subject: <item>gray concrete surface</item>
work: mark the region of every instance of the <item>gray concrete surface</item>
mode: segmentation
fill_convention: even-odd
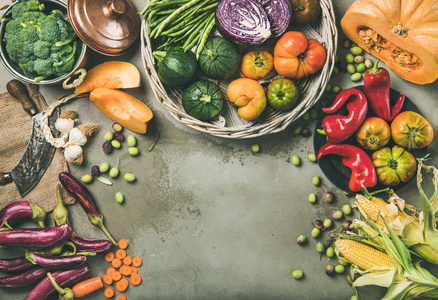
[[[354,200],[345,196],[324,177],[317,164],[306,160],[307,152],[313,152],[312,138],[294,137],[290,127],[281,133],[249,140],[228,140],[200,133],[180,124],[156,101],[142,69],[140,46],[138,42],[129,53],[117,59],[133,62],[142,72],[142,87],[129,92],[143,101],[153,110],[155,115],[146,135],[136,135],[141,153],[139,157],[129,157],[124,149],[106,155],[100,149],[105,132],[109,131],[112,122],[103,116],[86,98],[74,101],[63,108],[77,110],[83,124],[94,122],[101,124],[101,132],[90,140],[85,149],[83,166],[70,166],[72,172],[77,178],[90,171],[90,166],[104,162],[114,165],[120,157],[120,172],[133,172],[138,178],[135,183],[128,184],[121,178],[116,179],[111,187],[95,182],[88,186],[105,217],[105,224],[117,239],[125,238],[130,242],[129,255],[143,257],[143,266],[139,269],[144,281],[139,287],[130,287],[125,294],[128,299],[349,299],[354,293],[346,282],[346,274],[329,277],[324,273],[325,265],[338,262],[318,255],[315,250],[316,240],[311,238],[307,246],[297,246],[296,239],[301,233],[310,236],[313,220],[327,218],[332,211]],[[417,85],[399,79],[392,73],[392,88],[406,92],[434,127],[438,128],[437,84]],[[77,232],[83,236],[104,238],[104,234],[90,224],[79,205],[69,206],[72,221]],[[103,275],[109,265],[102,257],[90,258],[92,276]],[[410,204],[420,204],[414,181],[399,192]],[[31,288],[14,291],[1,290],[0,299],[22,299]],[[58,96],[66,93],[60,88],[42,87],[42,91],[50,105]],[[337,23],[352,1],[334,1]],[[13,77],[0,67],[0,92],[6,91],[5,84]],[[331,80],[345,88],[353,85],[346,73]],[[88,67],[115,58],[109,58],[93,53]],[[326,191],[332,191],[336,197],[335,203],[327,204],[322,198]],[[289,162],[293,153],[302,157],[302,166],[296,167]],[[305,276],[302,280],[294,280],[290,274],[296,269],[304,270]],[[430,148],[432,163],[438,165],[435,153],[438,142],[436,138]],[[119,191],[124,193],[126,200],[122,206],[114,200],[114,194]],[[362,295],[367,299],[379,299],[379,292],[366,290]],[[161,137],[153,152],[146,151],[157,135],[161,129]],[[314,187],[310,181],[315,174],[322,177],[321,187]],[[310,192],[318,194],[318,204],[311,205],[307,199]],[[261,152],[254,155],[250,150],[252,143],[259,143]],[[101,291],[82,299],[105,299]],[[144,1],[133,0],[137,10],[143,9]],[[12,256],[17,254],[0,248],[1,256]],[[321,242],[329,236],[325,232]],[[339,56],[346,54],[340,49]],[[340,41],[344,37],[340,30]]]

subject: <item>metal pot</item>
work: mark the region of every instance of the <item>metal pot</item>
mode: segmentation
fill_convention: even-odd
[[[84,67],[87,61],[88,55],[88,48],[78,37],[77,44],[76,56],[75,58],[76,62],[71,72],[64,75],[43,80],[36,82],[33,78],[29,78],[25,76],[17,65],[9,59],[9,57],[6,51],[6,46],[3,40],[6,24],[5,22],[0,25],[0,53],[1,61],[4,66],[14,77],[23,82],[44,85],[59,85],[75,72],[79,69]],[[61,11],[67,16],[67,4],[60,0],[44,0],[44,4],[46,8],[45,11],[49,12],[56,9]],[[11,17],[11,10],[13,6],[20,2],[16,1],[4,11],[2,18]]]

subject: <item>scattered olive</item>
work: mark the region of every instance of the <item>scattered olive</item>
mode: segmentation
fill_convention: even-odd
[[[324,227],[323,221],[319,220],[315,220],[314,224],[316,228],[321,229],[325,228]]]
[[[314,176],[312,179],[312,184],[316,186],[318,186],[320,183],[320,177],[318,176]]]
[[[357,72],[362,73],[366,71],[366,68],[365,63],[361,63],[359,64],[358,64],[356,68],[357,70]]]
[[[336,66],[334,66],[332,76],[334,77],[338,76],[340,72],[338,67]]]
[[[318,242],[316,245],[316,251],[320,253],[324,253],[325,251],[325,247],[323,243],[322,242]]]
[[[299,270],[296,270],[292,272],[292,276],[294,279],[298,279],[302,278],[304,274],[303,271]]]
[[[342,209],[343,213],[346,215],[350,215],[352,213],[352,209],[350,205],[347,204],[343,206]]]
[[[350,299],[351,300],[360,300],[358,296],[357,295],[353,295]]]
[[[364,61],[366,68],[367,68],[369,69],[373,67],[374,64],[372,60],[371,59],[367,59]]]
[[[113,178],[117,177],[119,175],[119,171],[118,168],[114,167],[112,168],[111,168],[109,172],[109,176]]]
[[[347,54],[346,57],[346,61],[349,63],[354,63],[354,56],[351,54]]]
[[[81,177],[81,181],[85,183],[91,183],[93,180],[93,176],[90,175],[90,174],[86,174]]]
[[[319,114],[318,115],[318,111],[315,109],[311,109],[310,111],[310,115],[311,119],[317,119]]]
[[[302,116],[302,119],[305,121],[309,121],[310,119],[310,114],[307,110]]]
[[[300,158],[296,155],[292,155],[291,160],[292,164],[296,166],[300,165]]]
[[[139,151],[137,147],[129,147],[128,150],[128,154],[132,156],[135,156],[139,154]]]
[[[353,278],[349,275],[347,275],[346,279],[348,284],[351,286],[353,283]],[[359,300],[358,297],[357,300]],[[353,299],[352,297],[351,299]]]
[[[111,132],[107,132],[104,136],[104,140],[107,141],[111,141],[113,138],[113,133]]]
[[[348,266],[349,263],[345,260],[344,259],[340,259],[339,261],[338,259],[339,264],[345,266],[343,267]]]
[[[327,84],[325,90],[325,92],[330,92],[332,88],[333,87],[329,84]]]
[[[338,273],[343,273],[345,271],[345,267],[342,265],[336,265],[335,268],[335,272]]]
[[[336,94],[340,92],[341,90],[342,92],[342,88],[338,86],[333,86],[332,88],[332,92]]]
[[[351,75],[350,79],[354,82],[360,81],[362,78],[362,74],[360,73],[355,73]]]
[[[252,144],[251,147],[252,152],[256,153],[260,151],[260,146],[257,144]]]
[[[115,195],[115,200],[119,203],[123,203],[124,199],[124,197],[122,193],[121,192],[117,192]]]
[[[352,41],[350,39],[346,38],[345,38],[342,43],[342,46],[347,49],[351,47],[352,43]]]
[[[330,105],[332,101],[328,98],[324,98],[323,100],[322,98],[321,105],[322,107],[326,107],[330,106]]]
[[[310,161],[314,162],[318,161],[317,160],[315,153],[312,152],[307,154],[309,155],[307,156]]]
[[[334,248],[333,247],[329,247],[326,249],[326,253],[327,257],[332,258],[335,254]]]
[[[114,136],[114,139],[120,142],[122,142],[124,139],[124,137],[122,133],[120,132],[115,132],[113,138]]]
[[[352,53],[355,57],[356,56],[362,55],[363,51],[363,49],[357,46],[355,47],[350,48],[351,55]]]
[[[102,150],[103,152],[108,154],[109,153],[112,151],[112,146],[110,141],[105,141],[102,146]]]
[[[120,142],[116,140],[112,140],[111,143],[112,147],[117,149],[121,147],[121,143]]]
[[[123,127],[119,124],[117,123],[113,123],[112,125],[112,129],[117,132],[118,132],[122,131]]]
[[[343,215],[342,211],[338,210],[335,210],[332,214],[332,218],[336,220],[338,220],[342,218],[343,216]]]
[[[99,166],[95,165],[91,167],[91,175],[94,176],[98,176],[100,175],[100,171]]]
[[[335,271],[335,267],[332,265],[327,265],[325,269],[325,271],[328,276],[332,276],[333,275]]]
[[[328,203],[332,203],[334,200],[334,194],[331,192],[327,192],[325,195],[325,201]]]
[[[107,163],[102,163],[99,168],[100,172],[102,173],[106,173],[109,169],[109,164]]]
[[[132,182],[136,180],[136,177],[131,173],[125,173],[124,175],[124,179],[128,182]]]
[[[316,201],[316,195],[315,193],[311,193],[308,198],[308,201],[311,203],[315,203]]]
[[[308,137],[310,134],[311,133],[309,129],[307,128],[303,128],[301,131],[301,136],[306,137]]]
[[[319,237],[321,230],[315,227],[315,228],[312,229],[311,234],[312,237],[315,238]]]
[[[354,74],[356,71],[356,69],[354,65],[352,64],[348,64],[347,67],[347,72],[350,74]]]
[[[303,235],[299,235],[297,239],[297,243],[300,245],[302,245],[306,243],[307,242],[307,238],[306,236],[302,234]]]
[[[302,127],[301,125],[298,125],[294,127],[293,132],[294,135],[297,135],[301,133]]]
[[[332,226],[333,222],[330,218],[328,218],[324,220],[323,223],[324,228],[330,228]]]
[[[343,222],[342,226],[344,230],[349,230],[352,223],[352,222],[351,220],[347,220]]]
[[[356,56],[354,59],[354,62],[357,64],[363,63],[365,59],[363,56],[359,55],[360,56]]]
[[[135,147],[137,142],[135,137],[133,135],[129,135],[127,138],[127,142],[128,146],[133,147]]]

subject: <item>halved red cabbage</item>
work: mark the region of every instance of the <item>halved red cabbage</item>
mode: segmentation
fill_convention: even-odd
[[[261,4],[253,0],[221,0],[217,6],[215,15],[216,27],[223,37],[239,43],[250,44],[260,44],[262,43],[271,36],[271,26],[266,12]]]
[[[291,18],[292,14],[292,8],[289,0],[269,0],[266,5],[263,5],[266,12],[271,25],[271,29],[272,37],[277,37],[282,35],[287,29],[290,23]]]

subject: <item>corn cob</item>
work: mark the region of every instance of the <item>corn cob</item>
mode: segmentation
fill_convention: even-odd
[[[335,243],[335,245],[339,252],[345,259],[349,261],[353,264],[364,270],[368,270],[374,267],[376,268],[387,267],[395,267],[396,265],[391,258],[387,254],[376,249],[359,242],[350,239],[338,238]]]
[[[388,203],[384,201],[384,200],[380,198],[374,197],[370,200],[366,197],[362,195],[358,194],[356,197],[356,203],[361,213],[364,217],[368,217],[375,221],[382,229],[385,225],[381,217],[382,215],[386,220],[390,221],[390,215],[389,211],[387,207]],[[400,211],[399,214],[400,216]]]

